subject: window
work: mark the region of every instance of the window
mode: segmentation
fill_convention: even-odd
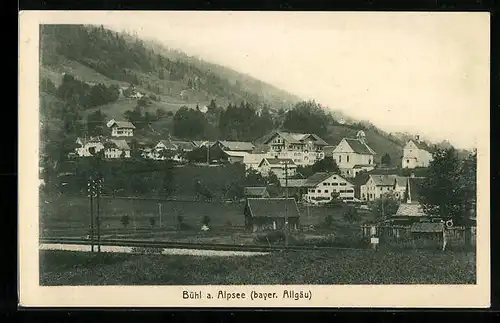
[[[339,156],[339,163],[343,162],[342,161],[342,156]]]
[[[338,186],[338,183],[332,183],[333,186]]]
[[[325,186],[328,184],[325,182],[322,184]]]
[[[347,157],[347,162],[349,162],[349,154]]]
[[[321,193],[321,190],[317,190],[318,193]]]
[[[351,189],[347,190],[346,191],[346,192],[351,193],[352,193],[355,191]]]
[[[372,160],[370,158],[369,163],[370,164],[372,164]]]
[[[324,193],[328,193],[328,190],[325,190]]]
[[[408,165],[409,161],[409,160],[407,159],[406,161]]]
[[[340,183],[340,186],[344,186],[348,185],[344,182],[345,183]]]

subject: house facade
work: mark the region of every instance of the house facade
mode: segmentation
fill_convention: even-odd
[[[429,148],[427,145],[420,141],[418,135],[415,140],[409,140],[406,144],[403,149],[402,168],[407,168],[412,169],[418,167],[428,167],[433,158]]]
[[[344,201],[351,201],[355,200],[355,194],[354,185],[345,178],[338,174],[323,172],[317,173],[306,179],[305,186],[307,188],[307,192],[304,196],[304,198],[307,202],[315,204],[321,204],[330,202],[333,198],[332,194],[338,194],[338,199]]]
[[[343,138],[333,151],[332,156],[339,167],[341,174],[347,177],[355,177],[360,171],[369,171],[375,169],[374,157],[376,153],[372,148],[370,148],[366,142],[364,131],[359,131],[356,139],[352,138]]]
[[[157,160],[161,160],[170,159],[179,162],[184,161],[183,153],[189,152],[196,148],[195,144],[190,141],[180,141],[164,140],[160,140],[154,147],[150,154],[151,158]]]
[[[259,171],[259,166],[263,159],[271,157],[268,154],[264,153],[262,154],[246,154],[243,159],[243,162],[245,166],[245,170],[253,169]]]
[[[131,122],[125,121],[117,121],[113,119],[107,123],[107,127],[111,129],[111,136],[114,137],[132,137],[133,135],[134,129],[136,128]]]
[[[323,148],[329,145],[324,140],[315,134],[293,133],[277,131],[272,135],[263,143],[269,147],[268,156],[276,158],[285,158],[292,159],[296,165],[312,165],[317,161],[323,159],[325,156]]]
[[[230,163],[244,163],[245,156],[249,154],[247,152],[233,151],[224,151],[224,152],[227,157],[227,161]]]
[[[374,175],[369,175],[366,183],[360,186],[360,197],[362,201],[372,201],[378,199],[383,195],[394,190],[396,178],[399,176],[395,175]]]
[[[263,158],[258,167],[258,170],[261,174],[266,175],[272,172],[280,179],[284,179],[288,176],[289,177],[294,176],[296,173],[297,166],[292,159],[270,158]]]

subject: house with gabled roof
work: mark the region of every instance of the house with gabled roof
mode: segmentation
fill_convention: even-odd
[[[407,184],[408,177],[404,176],[396,176],[394,181],[394,185],[393,189],[394,195],[397,199],[402,200],[406,197],[405,196]]]
[[[375,174],[370,174],[364,184],[360,186],[360,196],[361,200],[366,201],[372,201],[381,198],[381,196],[385,194],[393,191],[397,175]]]
[[[364,131],[358,131],[356,138],[343,138],[333,151],[332,156],[344,176],[351,177],[355,177],[359,172],[373,170],[375,167],[374,157],[377,153],[367,144]]]
[[[292,159],[286,158],[265,158],[259,163],[258,170],[261,174],[266,176],[270,173],[274,173],[279,179],[284,179],[284,178],[293,176],[296,174],[297,166]]]
[[[281,131],[277,131],[266,138],[262,144],[269,146],[268,155],[278,158],[290,158],[298,165],[311,165],[325,157],[323,149],[330,145],[317,135],[312,133],[294,133]]]
[[[136,128],[131,122],[127,121],[117,121],[113,119],[109,121],[108,120],[107,127],[111,129],[111,136],[114,137],[129,137],[133,136],[133,132]]]
[[[260,231],[285,229],[285,223],[287,229],[294,230],[298,229],[300,213],[298,207],[294,198],[248,198],[244,207],[245,225],[246,229],[253,232]]]
[[[402,168],[407,168],[412,169],[418,167],[428,167],[433,158],[432,156],[431,149],[425,142],[421,141],[419,136],[416,136],[415,140],[409,140],[406,144],[403,149]]]
[[[104,154],[105,158],[111,158],[109,159],[120,158],[130,158],[131,156],[131,149],[126,140],[122,139],[108,139],[104,144]]]
[[[307,189],[307,193],[303,196],[307,202],[316,204],[329,203],[333,198],[333,196],[338,196],[337,199],[344,201],[351,201],[355,200],[355,193],[354,184],[339,174],[328,172],[318,172],[307,178],[304,185]]]
[[[195,144],[190,141],[181,141],[165,140],[161,140],[154,146],[152,156],[153,154],[153,159],[159,160],[163,160],[167,159],[164,155],[172,155],[171,159],[179,162],[184,160],[182,153],[191,151],[196,148]],[[168,154],[164,153],[168,151]]]

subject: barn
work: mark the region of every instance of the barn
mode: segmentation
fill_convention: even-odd
[[[248,198],[246,202],[244,210],[245,222],[245,229],[253,232],[271,230],[280,230],[285,228],[285,221],[288,221],[288,228],[291,230],[298,230],[299,218],[300,217],[298,207],[294,198]]]

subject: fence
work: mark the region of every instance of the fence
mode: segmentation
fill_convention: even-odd
[[[362,225],[361,228],[362,238],[369,238],[373,236],[378,237],[381,244],[387,243],[388,244],[413,245],[417,237],[411,233],[411,226],[407,225],[384,225],[380,226],[374,225]],[[445,232],[447,243],[447,245],[458,246],[467,245],[466,241],[467,237],[466,230],[470,230],[470,245],[476,245],[476,227],[472,227],[468,228],[460,226],[445,228]],[[438,235],[433,236],[431,235],[427,238],[422,238],[422,234],[417,238],[420,240],[429,240],[426,242],[433,242],[430,240],[440,240]]]

